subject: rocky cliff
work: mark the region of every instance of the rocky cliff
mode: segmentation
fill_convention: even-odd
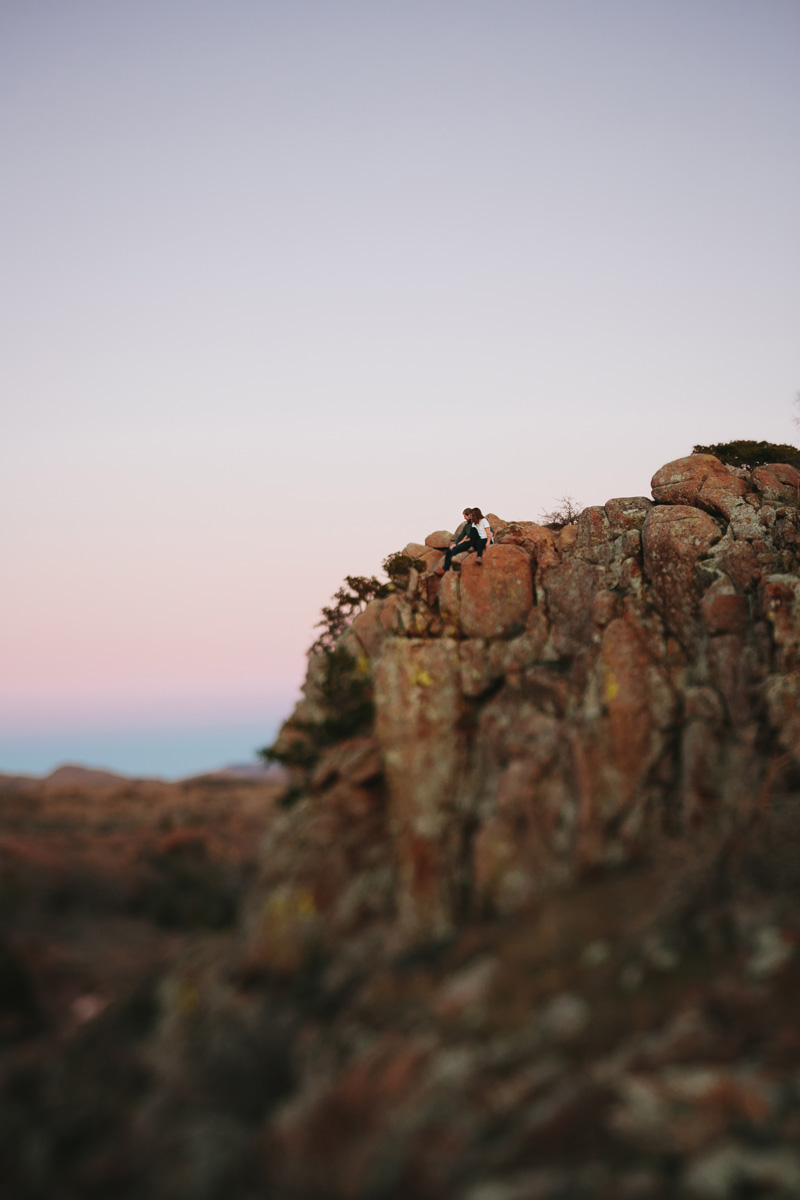
[[[292,844],[352,809],[373,848],[379,837],[370,822],[386,821],[387,857],[382,878],[396,939],[407,944],[448,934],[468,917],[512,913],[550,886],[572,880],[590,868],[629,861],[667,837],[731,828],[794,768],[792,753],[797,744],[797,567],[800,560],[800,473],[787,464],[735,471],[702,453],[666,465],[653,477],[653,497],[620,498],[582,512],[577,522],[556,532],[531,522],[491,519],[497,535],[481,566],[472,554],[441,580],[434,573],[445,531],[405,548],[426,569],[411,571],[405,591],[370,602],[340,639],[360,671],[374,678],[375,726],[354,740],[319,746],[317,733],[326,719],[323,654],[310,664],[304,700],[283,729],[279,744],[305,749],[310,769],[295,768],[295,785],[305,798],[285,824]],[[332,842],[319,920],[342,930],[346,912],[358,923],[351,864],[336,864],[342,889],[333,892],[333,866],[348,837],[339,828]],[[313,853],[296,884],[311,894],[320,889]],[[382,884],[375,878],[366,889],[372,903]]]
[[[712,455],[693,455],[658,470],[649,497],[613,499],[558,531],[525,521],[491,520],[498,536],[480,566],[470,555],[441,580],[435,573],[446,531],[407,546],[405,587],[369,601],[329,651],[312,656],[302,702],[282,730],[275,752],[294,765],[287,805],[269,824],[258,883],[227,959],[192,960],[168,984],[158,1038],[160,1134],[173,1197],[267,1194],[283,1200],[540,1200],[800,1195],[800,1031],[795,1010],[800,978],[800,824],[797,813],[800,472],[783,464],[731,471]],[[184,1147],[207,1143],[201,1171]]]
[[[611,499],[560,530],[490,517],[498,537],[480,565],[467,555],[443,579],[435,573],[446,530],[406,547],[403,571],[310,658],[303,698],[272,749],[293,775],[282,803],[268,813],[257,878],[234,933],[198,941],[160,983],[144,1024],[109,1006],[42,1078],[38,1094],[25,1074],[8,1085],[9,1113],[39,1112],[29,1141],[15,1137],[14,1195],[105,1196],[174,1200],[710,1200],[737,1197],[800,1198],[800,815],[800,660],[800,472],[784,463],[733,471],[712,455],[696,454],[663,467],[653,478],[652,497]],[[132,1081],[124,1094],[104,1073],[96,1048],[111,1045]]]

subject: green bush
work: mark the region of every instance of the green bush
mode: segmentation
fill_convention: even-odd
[[[398,552],[387,556],[382,565],[389,582],[381,582],[377,577],[345,576],[345,582],[334,595],[330,605],[323,607],[317,627],[321,632],[309,649],[308,654],[323,656],[323,669],[319,685],[325,717],[314,724],[294,717],[285,726],[276,742],[258,751],[259,756],[268,764],[272,763],[309,770],[318,759],[321,749],[338,741],[354,736],[370,727],[374,719],[373,689],[368,659],[355,659],[348,649],[338,644],[342,634],[371,600],[384,598],[408,585],[411,569],[424,570],[423,560]],[[293,784],[292,800],[296,789]]]
[[[357,660],[343,647],[337,647],[326,654],[326,669],[321,687],[327,714],[320,731],[327,742],[334,742],[352,736],[372,723],[374,716],[373,692],[368,660]]]
[[[412,557],[400,552],[396,552],[383,560],[382,566],[394,588],[404,588],[408,585],[411,569],[421,571],[425,569],[425,562],[421,559]]]
[[[346,576],[344,585],[334,594],[331,605],[323,607],[317,627],[323,630],[308,650],[309,655],[320,652],[329,653],[333,651],[339,638],[355,617],[371,600],[383,598],[408,584],[411,569],[424,570],[425,561],[397,552],[384,559],[382,566],[390,581],[384,583],[374,576]]]
[[[693,454],[712,454],[726,464],[734,467],[751,469],[769,463],[787,463],[800,469],[800,450],[790,444],[776,444],[765,441],[740,440],[712,445],[694,445]]]
[[[318,754],[310,740],[305,737],[298,737],[286,742],[282,747],[278,741],[257,751],[266,765],[276,764],[286,767],[298,767],[304,769],[309,769],[317,762]],[[308,724],[298,721],[294,719],[291,726],[299,732],[305,732],[311,728]]]
[[[322,651],[328,653],[333,650],[338,639],[354,618],[366,605],[371,599],[384,597],[394,590],[390,584],[383,584],[375,577],[346,576],[344,585],[337,590],[332,599],[335,602],[322,608],[322,616],[316,627],[322,627],[322,632],[308,650],[309,655]]]
[[[313,722],[292,718],[288,725],[290,737],[286,737],[286,726],[276,742],[258,752],[266,763],[277,763],[286,767],[297,767],[308,770],[316,763],[323,748],[336,742],[354,736],[370,727],[374,718],[374,709],[372,684],[368,660],[356,660],[345,647],[336,646],[318,651],[324,658],[324,670],[320,683],[320,689],[325,715],[321,721]]]

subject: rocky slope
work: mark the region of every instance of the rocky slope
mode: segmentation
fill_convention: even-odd
[[[142,1097],[101,1149],[77,1156],[60,1194],[195,1198],[270,1196],[283,1200],[561,1200],[598,1197],[800,1196],[800,1107],[798,777],[800,473],[784,464],[733,472],[711,455],[693,455],[658,470],[650,497],[614,499],[561,530],[490,517],[498,537],[480,565],[469,555],[443,580],[434,574],[444,530],[405,550],[417,563],[401,590],[371,601],[342,634],[335,651],[311,658],[304,698],[282,731],[275,750],[294,772],[286,803],[269,821],[257,879],[234,934],[226,943],[198,944],[160,985],[157,1017],[138,1045]]]

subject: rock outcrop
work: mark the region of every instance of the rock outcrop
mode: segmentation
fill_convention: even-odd
[[[86,1018],[79,1037],[42,1047],[35,1071],[18,1015],[26,1000],[14,946],[0,942],[0,993],[16,992],[16,1009],[0,994],[0,1036],[19,1038],[0,1065],[0,1178],[10,1197],[123,1195],[133,1200],[708,1200],[800,1197],[800,952],[800,475],[786,463],[731,471],[711,455],[696,455],[660,469],[650,497],[613,498],[560,530],[489,516],[498,538],[480,565],[468,554],[442,579],[434,573],[450,535],[442,530],[405,548],[401,586],[386,587],[310,660],[303,698],[275,745],[292,778],[280,804],[265,809],[260,864],[234,929],[191,944],[152,990]],[[0,875],[0,905],[14,905],[14,881]]]
[[[382,763],[382,789],[396,875],[387,904],[397,938],[405,944],[444,935],[470,915],[513,912],[543,890],[597,867],[634,859],[662,839],[708,828],[723,830],[754,806],[777,760],[797,743],[797,567],[800,560],[799,474],[786,464],[734,471],[712,456],[699,454],[665,465],[653,478],[653,497],[618,498],[582,511],[576,525],[554,532],[528,521],[493,520],[497,535],[481,566],[473,554],[443,578],[412,571],[405,592],[369,603],[344,637],[355,659],[368,665],[374,681],[374,748]],[[301,771],[295,786],[312,791],[299,804],[324,809],[329,795]],[[325,707],[311,662],[302,710]],[[293,717],[281,737],[303,739],[313,755],[313,731]],[[441,530],[427,537],[426,546],[442,545],[448,534]]]

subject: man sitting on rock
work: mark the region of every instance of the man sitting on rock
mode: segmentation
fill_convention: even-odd
[[[446,551],[444,567],[436,571],[436,575],[442,575],[451,568],[452,559],[454,555],[475,549],[478,555],[478,563],[482,566],[482,557],[484,549],[491,542],[493,535],[488,522],[479,508],[464,509],[463,514],[466,520],[456,533],[454,541]]]
[[[464,519],[461,524],[457,528],[452,541],[448,547],[442,547],[438,548],[446,552],[447,549],[453,549],[460,540],[469,536],[467,531],[470,523],[472,508],[465,508],[462,513]]]
[[[462,513],[464,519],[457,529],[449,546],[434,546],[433,548],[444,553],[449,549],[453,550],[456,544],[463,538],[469,536],[466,532],[469,524],[472,510],[471,508],[465,508]]]

